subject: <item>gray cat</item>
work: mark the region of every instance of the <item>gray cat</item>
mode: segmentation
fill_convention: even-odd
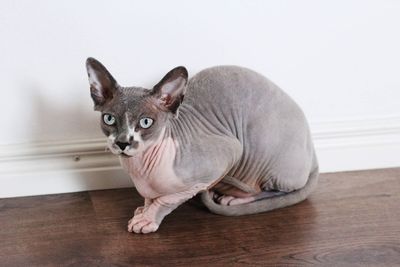
[[[295,204],[307,198],[316,185],[318,178],[318,165],[308,125],[303,112],[293,100],[274,84],[260,74],[245,68],[234,66],[219,66],[203,70],[189,80],[187,70],[183,67],[174,68],[158,83],[151,89],[136,87],[121,87],[100,62],[92,58],[88,58],[86,64],[90,85],[90,91],[96,110],[101,112],[101,127],[108,140],[108,146],[112,153],[119,155],[122,166],[130,175],[138,192],[144,197],[144,206],[137,208],[132,219],[128,222],[128,231],[138,233],[147,233],[156,231],[164,217],[184,202],[201,192],[201,198],[206,207],[214,213],[233,216],[263,212]]]

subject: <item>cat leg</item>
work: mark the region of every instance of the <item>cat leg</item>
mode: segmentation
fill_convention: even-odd
[[[254,188],[236,178],[229,176],[225,176],[218,184],[213,187],[214,193],[213,197],[215,202],[219,204],[227,206],[248,203],[256,200],[256,196],[261,193]]]
[[[245,204],[263,199],[282,195],[286,194],[286,192],[278,191],[263,191],[253,196],[245,197],[236,197],[228,195],[223,195],[219,196],[214,193],[214,201],[222,205],[229,206]]]
[[[207,190],[220,181],[232,167],[240,157],[242,152],[242,146],[238,140],[230,137],[212,136],[204,140],[200,140],[208,146],[201,146],[187,147],[182,153],[189,155],[181,160],[174,170],[178,175],[182,180],[186,186],[185,188],[179,188],[180,191],[161,196],[152,200],[151,204],[143,209],[130,220],[128,224],[128,232],[145,233],[155,232],[164,218],[181,204],[195,196],[199,192]],[[194,144],[198,144],[196,141]],[[180,148],[185,149],[185,147]]]
[[[197,184],[189,189],[185,191],[163,196],[153,199],[150,205],[141,210],[141,212],[134,215],[134,217],[129,221],[128,226],[128,231],[130,232],[141,233],[145,234],[146,233],[155,232],[158,228],[164,217],[170,213],[175,209],[181,204],[190,199],[198,193],[207,189],[208,184]]]
[[[142,213],[144,210],[145,209],[153,202],[153,200],[149,198],[145,198],[144,201],[144,206],[137,207],[134,213],[134,215],[136,215]]]

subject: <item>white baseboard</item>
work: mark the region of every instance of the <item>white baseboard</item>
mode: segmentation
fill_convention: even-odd
[[[9,145],[0,147],[0,198],[22,196],[61,193],[73,192],[91,190],[117,188],[134,186],[130,179],[123,171],[119,163],[118,157],[110,153],[105,151],[106,143],[104,138],[100,139],[64,141],[28,144]]]
[[[90,190],[116,188],[134,186],[129,178],[123,171],[119,164],[118,158],[105,151],[105,139],[96,139],[92,140],[78,140],[54,142],[27,144],[0,145],[0,198],[22,196],[72,192]],[[327,172],[394,167],[400,166],[400,116],[312,123],[311,128],[320,164],[321,172]]]
[[[311,124],[311,130],[319,161],[321,172],[332,172],[395,167],[400,166],[400,116],[384,117],[346,120],[315,123]]]

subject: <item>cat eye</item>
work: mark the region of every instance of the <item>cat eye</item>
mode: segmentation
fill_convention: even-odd
[[[105,114],[104,113],[103,118],[104,123],[110,126],[115,124],[115,120],[116,121],[114,116],[110,114]]]
[[[150,127],[153,123],[153,119],[149,118],[143,118],[141,119],[140,119],[139,123],[140,127],[146,129]]]

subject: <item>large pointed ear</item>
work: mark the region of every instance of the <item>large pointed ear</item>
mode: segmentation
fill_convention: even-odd
[[[104,66],[100,62],[95,59],[90,57],[86,61],[86,66],[90,85],[90,89],[91,95],[95,105],[95,110],[97,110],[102,106],[108,101],[112,99],[118,85],[116,81]]]
[[[154,86],[152,94],[157,100],[157,105],[162,109],[177,114],[178,108],[182,102],[186,91],[186,86],[188,78],[188,73],[185,67],[181,66],[175,68],[168,72],[160,82]]]

